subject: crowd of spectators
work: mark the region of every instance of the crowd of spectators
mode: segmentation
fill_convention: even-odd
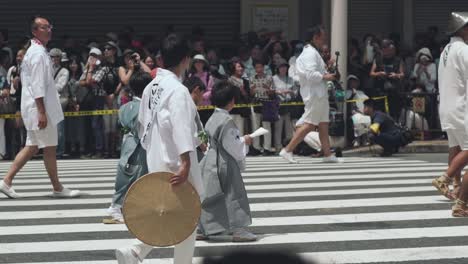
[[[209,107],[212,87],[220,80],[226,79],[239,88],[238,104],[254,104],[258,106],[235,108],[231,113],[242,135],[263,126],[273,133],[256,139],[250,151],[251,155],[272,155],[278,152],[292,135],[296,122],[303,112],[303,106],[285,103],[300,102],[299,82],[295,69],[295,62],[306,43],[299,40],[288,41],[281,32],[250,32],[235,39],[229,47],[218,47],[206,41],[205,32],[201,27],[195,26],[187,38],[192,48],[192,66],[186,77],[197,76],[206,87],[201,105]],[[390,116],[410,128],[426,131],[439,129],[437,114],[437,64],[446,40],[440,36],[436,27],[430,27],[427,32],[415,35],[414,48],[410,49],[401,44],[399,34],[381,35],[367,34],[362,40],[350,38],[347,62],[349,75],[341,78],[348,80],[348,87],[342,87],[337,83],[330,83],[330,99],[335,115],[344,109],[338,105],[345,98],[349,100],[384,96],[388,98]],[[130,77],[136,72],[145,71],[156,77],[158,68],[165,68],[159,52],[158,38],[148,36],[140,37],[132,27],[127,27],[119,33],[110,32],[100,38],[81,42],[68,35],[55,40],[49,46],[49,53],[54,65],[54,76],[63,111],[72,112],[91,110],[115,110],[132,99],[132,92],[129,86]],[[59,143],[57,155],[90,158],[118,157],[121,133],[116,115],[93,115],[89,116],[67,117],[59,126]],[[19,113],[21,94],[20,65],[28,46],[28,38],[17,45],[8,42],[8,30],[0,30],[0,114]],[[0,119],[0,159],[11,159],[24,146],[25,132],[21,117],[11,119]],[[335,65],[335,55],[326,44],[319,48],[324,59],[331,71]],[[425,105],[424,112],[419,112],[412,108],[412,97],[423,97]],[[348,119],[352,122],[351,116],[356,113],[362,113],[363,103],[348,104]],[[358,134],[352,132],[352,127],[348,138],[357,146],[363,143]],[[213,110],[204,108],[199,110],[202,122],[206,122]],[[383,100],[378,100],[377,107],[385,110]],[[173,30],[170,26],[165,34],[171,34]]]

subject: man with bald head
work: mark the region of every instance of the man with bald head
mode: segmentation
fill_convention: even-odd
[[[12,187],[12,182],[15,176],[24,165],[37,153],[39,149],[43,149],[44,157],[44,163],[53,188],[52,196],[57,198],[68,197],[76,197],[80,195],[80,191],[67,189],[60,182],[57,173],[56,148],[58,141],[57,128],[57,124],[64,119],[58,93],[55,84],[53,73],[53,64],[47,52],[46,47],[52,36],[52,26],[46,18],[39,16],[35,16],[31,21],[31,32],[34,37],[30,40],[30,46],[26,53],[21,66],[22,72],[21,76],[22,90],[21,113],[27,133],[26,145],[18,154],[8,172],[0,183],[0,192],[13,199],[19,197]]]

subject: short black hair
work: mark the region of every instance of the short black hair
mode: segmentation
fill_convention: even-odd
[[[265,62],[261,59],[254,59],[252,64],[254,67],[259,64],[262,64],[260,65],[265,66]]]
[[[185,79],[183,83],[188,89],[191,94],[197,87],[198,87],[200,91],[205,91],[206,89],[206,87],[202,80],[198,77],[196,76],[192,76],[190,77]]]
[[[31,17],[30,22],[30,28],[31,32],[34,30],[36,30],[38,25],[36,24],[36,20],[40,18],[41,19],[43,19],[47,20],[50,24],[50,20],[46,17],[41,15],[35,15]]]
[[[227,106],[232,100],[238,98],[240,92],[238,87],[229,82],[229,81],[224,80],[219,82],[214,86],[212,93],[211,98],[211,100],[212,104],[216,106],[216,107],[223,108]]]
[[[190,56],[190,49],[186,40],[184,40],[175,34],[171,34],[165,38],[162,43],[161,54],[165,67],[169,69],[177,66],[186,58]]]
[[[368,99],[364,101],[364,106],[368,107],[372,107],[370,108],[375,109],[376,104],[375,100],[371,99]]]
[[[306,39],[304,39],[308,42],[312,42],[312,41],[315,36],[320,36],[325,30],[323,26],[321,25],[317,25],[307,30],[306,35]]]
[[[153,80],[150,74],[146,72],[142,71],[135,71],[131,76],[129,81],[129,85],[132,90],[136,96],[141,97],[142,94],[146,86]]]

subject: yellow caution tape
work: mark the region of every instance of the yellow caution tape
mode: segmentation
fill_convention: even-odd
[[[119,109],[114,109],[110,110],[96,110],[88,111],[68,112],[64,112],[64,116],[67,117],[91,116],[107,115],[111,115],[118,114]],[[263,104],[236,104],[233,108],[244,108],[261,106]],[[0,119],[13,119],[22,116],[18,114],[1,114]],[[280,106],[302,106],[305,104],[302,102],[290,102],[286,103],[281,103]],[[386,112],[389,112],[388,102],[388,98],[385,96],[380,96],[382,97],[377,97],[371,98],[375,100],[380,100],[385,99],[385,104]],[[206,106],[198,106],[198,110],[210,110],[215,109],[215,106],[210,105]],[[354,100],[348,100],[345,102],[350,103],[362,101],[364,101],[367,99],[358,99]]]

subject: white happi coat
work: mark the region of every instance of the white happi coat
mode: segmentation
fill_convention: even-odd
[[[466,112],[468,109],[466,107],[466,102],[468,74],[468,45],[464,42],[462,38],[456,37],[452,37],[450,43],[446,46],[441,55],[439,66],[439,82],[440,102],[439,111],[442,130],[461,130],[465,129],[468,120],[465,120]]]
[[[159,68],[156,78],[144,89],[138,119],[142,127],[142,132],[141,139],[142,145],[147,151],[147,160],[149,172],[155,172],[166,171],[177,173],[180,166],[180,155],[189,151],[191,164],[189,180],[202,198],[204,193],[201,177],[201,174],[195,149],[198,143],[197,132],[197,126],[195,119],[197,113],[197,109],[187,89],[173,72]],[[151,109],[154,105],[156,110]]]

